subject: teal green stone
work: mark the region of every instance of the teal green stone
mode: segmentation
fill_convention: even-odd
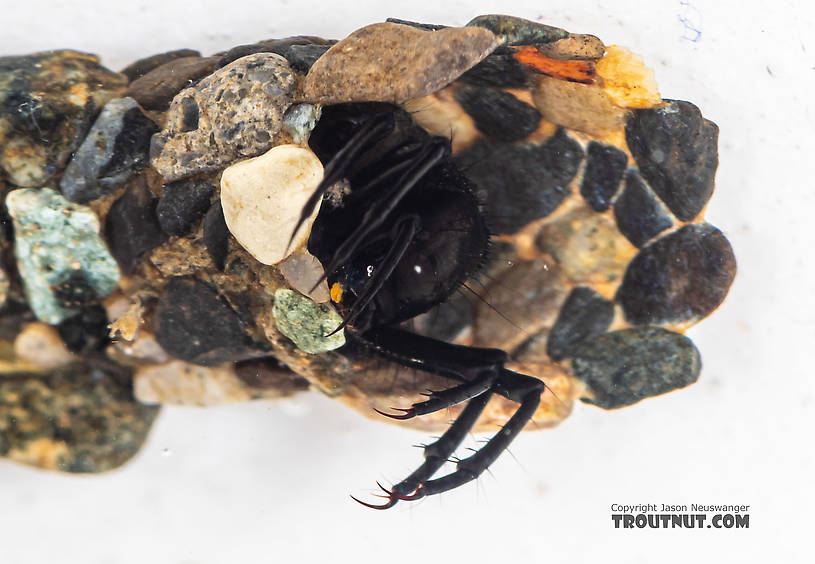
[[[13,220],[15,237],[15,254],[30,308],[38,319],[50,324],[57,324],[80,311],[65,305],[59,300],[55,292],[55,287],[77,279],[83,280],[95,293],[97,298],[104,298],[116,288],[120,275],[118,267],[99,233],[99,219],[90,207],[69,202],[58,192],[49,188],[35,189],[21,189],[10,192],[6,199],[6,206]]]
[[[342,318],[332,307],[326,304],[318,304],[306,297],[294,291],[286,289],[280,289],[275,292],[275,301],[273,309],[273,314],[279,331],[294,342],[297,347],[308,354],[317,354],[337,349],[345,344],[344,329],[328,337],[342,322]]]
[[[569,37],[569,32],[559,28],[516,17],[503,15],[481,15],[468,22],[467,27],[481,27],[493,32],[497,36],[507,45],[543,45]]]

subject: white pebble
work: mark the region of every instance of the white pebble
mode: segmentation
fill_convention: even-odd
[[[298,231],[290,247],[289,242],[294,227],[299,219],[303,206],[318,186],[323,176],[323,167],[316,155],[308,149],[294,145],[280,145],[260,156],[234,164],[224,170],[221,180],[221,201],[227,227],[240,244],[262,264],[273,265],[284,259],[308,238],[311,224],[319,210],[319,204],[311,216]]]

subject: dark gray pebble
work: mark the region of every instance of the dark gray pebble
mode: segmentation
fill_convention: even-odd
[[[528,144],[524,145],[480,142],[456,157],[456,163],[476,185],[476,194],[485,205],[490,228],[495,233],[499,234],[516,232],[533,220],[545,217],[554,211],[570,193],[569,184],[576,174],[584,154],[579,144],[561,129],[543,144],[538,145]]]
[[[478,130],[495,140],[508,142],[515,141],[525,138],[537,129],[541,119],[541,115],[536,108],[520,100],[513,95],[502,90],[487,87],[463,86],[455,91],[454,97],[461,106],[473,119]]]
[[[586,164],[580,190],[581,194],[592,209],[599,212],[609,209],[618,190],[627,165],[627,155],[619,149],[593,140],[588,146]]]
[[[614,304],[606,300],[589,287],[577,287],[571,293],[562,307],[555,324],[549,334],[547,344],[547,354],[552,359],[558,361],[568,356],[571,349],[576,345],[588,339],[604,333],[611,324],[614,314]]]
[[[655,327],[638,327],[608,333],[583,342],[573,349],[572,365],[575,376],[585,382],[591,390],[593,397],[580,399],[606,409],[618,408],[636,403],[645,398],[661,394],[689,385],[697,380],[701,369],[701,361],[699,353],[692,341],[683,335]]]
[[[668,105],[659,108],[632,111],[626,124],[625,133],[628,146],[643,177],[676,216],[683,221],[689,221],[697,216],[711,197],[714,187],[714,178],[718,163],[717,143],[718,127],[713,123],[703,118],[699,109],[691,103],[680,101],[671,101]]]
[[[569,37],[569,33],[562,29],[513,16],[492,14],[477,16],[465,25],[469,27],[473,26],[487,28],[509,45],[543,45]]]
[[[387,23],[391,23],[410,26],[424,31],[436,31],[447,28],[449,26],[438,24],[429,24],[416,22],[394,18],[387,18],[386,21]]]
[[[626,174],[624,188],[614,205],[614,213],[619,230],[634,246],[641,247],[651,239],[674,224],[667,212],[647,187],[638,172],[634,169],[629,169]]]
[[[205,217],[204,224],[204,242],[208,252],[214,264],[217,269],[223,271],[225,267],[225,262],[228,250],[228,246],[229,232],[225,222],[222,205],[219,199],[210,208]]]
[[[283,55],[289,62],[292,69],[298,72],[307,73],[311,67],[324,53],[330,49],[331,45],[322,45],[311,44],[307,45],[292,45]]]
[[[307,64],[304,71],[294,65],[291,58],[300,59],[300,67],[311,56],[317,53],[321,54],[337,41],[311,36],[296,36],[283,39],[274,39],[261,41],[253,44],[236,46],[220,56],[218,63],[218,69],[242,57],[257,53],[274,53],[280,55],[289,60],[291,66],[300,72],[307,72],[314,60]],[[307,49],[303,51],[294,50],[294,56],[292,52],[292,47],[316,47],[312,50]]]
[[[151,136],[159,131],[157,125],[142,112],[135,100],[131,98],[119,98],[108,102],[91,128],[87,136],[68,164],[60,182],[60,188],[64,196],[72,202],[86,203],[114,191],[123,185],[140,170],[147,166]]]
[[[254,360],[242,361],[235,364],[234,368],[236,374],[244,383],[253,388],[264,389],[273,389],[285,394],[308,390],[310,386],[309,382],[272,357]]]
[[[514,58],[513,53],[508,47],[500,46],[487,57],[475,66],[461,75],[458,79],[459,82],[476,86],[515,88],[522,88],[529,85],[529,74],[524,65]]]
[[[51,286],[51,289],[60,307],[68,309],[76,309],[92,303],[98,301],[100,297],[88,278],[86,272],[81,270],[75,270],[66,278],[59,283]]]
[[[195,223],[201,219],[210,207],[210,201],[215,192],[215,187],[206,182],[196,181],[181,181],[165,185],[162,196],[156,208],[158,222],[165,233],[172,235],[185,235]]]
[[[730,244],[719,230],[708,224],[693,224],[671,233],[646,246],[630,263],[616,297],[623,308],[627,321],[637,324],[650,324],[673,323],[699,319],[708,315],[723,301],[734,278],[736,270],[735,258]]]
[[[179,58],[188,57],[201,57],[201,52],[190,49],[179,49],[150,56],[139,60],[129,65],[120,72],[126,76],[130,83],[158,67],[166,63]]]
[[[461,293],[454,293],[448,300],[435,306],[425,313],[418,316],[405,323],[407,329],[418,334],[448,342],[452,341],[468,327],[473,325],[474,314],[472,306],[465,296]]]
[[[157,247],[167,240],[167,236],[161,229],[156,214],[157,199],[150,190],[144,177],[140,176],[136,179],[122,196],[114,202],[106,218],[105,235],[111,252],[125,275],[130,274],[136,266],[144,254]]]
[[[201,365],[213,365],[247,359],[259,355],[258,350],[246,332],[240,316],[218,293],[213,287],[190,276],[171,278],[159,299],[153,320],[156,340],[166,352],[176,358]]]
[[[82,308],[78,314],[63,321],[58,326],[58,331],[60,336],[68,349],[77,354],[88,354],[102,350],[111,342],[108,332],[108,320],[105,308],[99,304],[93,304]]]

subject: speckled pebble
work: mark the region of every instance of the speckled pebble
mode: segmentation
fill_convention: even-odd
[[[579,208],[545,225],[541,230],[536,240],[538,248],[554,257],[568,278],[576,284],[598,284],[619,283],[629,263],[638,250],[620,234],[613,219],[584,208]]]
[[[94,298],[100,299],[110,294],[116,287],[120,274],[116,263],[99,234],[99,222],[95,213],[88,207],[69,202],[59,193],[48,188],[36,189],[21,189],[10,192],[6,199],[6,206],[14,222],[15,240],[15,254],[29,305],[37,318],[51,324],[56,324],[79,311],[60,299],[55,289],[72,277],[81,279],[83,285],[87,284],[95,294]]]
[[[122,94],[127,81],[125,76],[112,72],[100,65],[97,56],[68,50],[58,50],[23,56],[0,57],[0,169],[4,169],[11,183],[20,187],[41,187],[61,170],[82,141],[96,114],[106,102]]]
[[[539,45],[551,43],[569,37],[569,32],[559,28],[513,16],[491,14],[478,16],[466,24],[469,27],[475,26],[490,30],[504,42],[509,45]]]
[[[626,140],[642,176],[676,216],[683,221],[689,221],[699,214],[713,193],[715,173],[718,165],[718,126],[703,118],[698,108],[690,103],[681,101],[667,101],[667,105],[658,108],[633,111],[625,126]]]
[[[201,172],[216,170],[240,158],[253,157],[282,142],[289,142],[290,138],[283,129],[283,114],[292,103],[295,86],[294,74],[284,58],[272,53],[257,53],[237,60],[211,74],[194,86],[184,90],[175,97],[168,111],[165,128],[153,138],[151,149],[152,164],[166,180],[173,181]]]
[[[269,265],[280,262],[307,239],[311,223],[320,209],[317,205],[310,219],[299,228],[291,244],[291,236],[298,221],[304,205],[314,192],[323,177],[323,168],[318,158],[309,149],[294,145],[282,145],[273,148],[259,157],[234,164],[226,169],[221,176],[221,203],[226,224],[237,241],[259,262]]]
[[[44,377],[0,378],[0,455],[15,461],[49,470],[84,473],[104,472],[120,466],[133,457],[141,447],[158,412],[157,408],[141,405],[133,399],[133,391],[128,372],[116,373],[109,370],[80,364],[70,366]]]
[[[278,330],[292,341],[302,351],[311,354],[318,354],[341,348],[345,343],[344,329],[329,336],[341,323],[342,319],[336,311],[329,305],[320,305],[292,290],[280,289],[275,292],[275,300],[273,310],[273,315]]]
[[[68,164],[60,181],[60,189],[68,200],[80,203],[86,203],[114,191],[128,181],[131,177],[148,164],[148,154],[152,135],[158,131],[156,124],[143,113],[133,98],[116,98],[107,103],[89,131],[87,136]]]
[[[605,409],[612,409],[633,404],[645,398],[666,393],[675,389],[684,387],[696,381],[701,369],[701,359],[698,351],[690,339],[680,334],[655,327],[638,327],[605,334],[577,345],[573,351],[572,367],[575,376],[587,384],[591,393],[590,397],[581,398],[584,402],[594,404]]]
[[[693,224],[668,234],[645,247],[630,264],[616,298],[621,303],[627,320],[636,324],[651,324],[674,323],[700,319],[711,313],[724,299],[735,276],[736,266],[734,254],[729,242],[719,230],[708,224]]]
[[[390,23],[377,23],[359,29],[332,47],[311,67],[304,84],[304,101],[332,104],[343,102],[368,101],[400,102],[427,95],[445,86],[486,57],[500,42],[491,32],[481,28],[448,28],[437,31],[423,31],[409,26]]]

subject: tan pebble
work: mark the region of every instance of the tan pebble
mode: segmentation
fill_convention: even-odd
[[[109,326],[110,334],[117,339],[122,339],[128,341],[134,341],[137,337],[138,332],[143,320],[144,308],[140,299],[132,300],[123,296],[118,296],[112,300],[104,302],[108,318],[112,320]]]
[[[357,101],[387,101],[397,103],[413,98],[425,96],[445,86],[483,59],[498,46],[500,40],[491,32],[479,27],[448,28],[437,31],[424,31],[395,23],[377,23],[359,29],[329,49],[311,68],[304,82],[304,97],[305,101],[329,104]]]
[[[328,286],[325,280],[319,281],[324,275],[324,268],[317,258],[307,252],[292,254],[279,265],[280,271],[292,288],[318,303],[324,303],[329,301],[330,297]]]
[[[163,348],[159,345],[154,336],[144,331],[140,331],[138,336],[132,342],[124,340],[116,341],[109,353],[113,359],[124,363],[144,362],[154,364],[161,364],[171,361],[172,357],[165,352]]]
[[[570,290],[568,283],[558,265],[548,258],[541,258],[533,261],[519,261],[496,277],[482,294],[483,301],[476,307],[474,339],[474,346],[498,348],[506,350],[513,350],[532,335],[553,327],[560,309]]]
[[[603,78],[604,90],[616,105],[626,108],[649,108],[658,105],[662,102],[653,70],[646,66],[642,58],[621,46],[612,45],[608,47],[605,56],[597,63],[596,70],[598,75]]]
[[[221,180],[221,201],[226,225],[238,242],[259,262],[269,265],[278,263],[305,241],[309,234],[311,224],[319,209],[319,204],[310,218],[299,229],[290,247],[289,242],[304,205],[322,180],[323,168],[318,158],[310,150],[294,145],[281,145],[258,157],[235,164],[224,170]]]
[[[537,49],[543,54],[548,57],[561,60],[597,60],[604,56],[605,47],[601,40],[595,36],[591,35],[577,34],[570,34],[569,37],[546,44],[536,45]]]
[[[602,136],[623,128],[625,122],[626,110],[615,105],[609,95],[599,86],[570,82],[546,76],[539,76],[533,95],[535,105],[545,119],[568,128],[594,135]]]
[[[586,208],[580,208],[544,226],[535,240],[540,250],[553,256],[569,280],[576,285],[591,285],[603,294],[601,288],[604,284],[616,288],[637,250],[619,231],[614,220],[607,215],[596,213]]]
[[[453,154],[464,150],[472,144],[479,135],[473,118],[466,113],[454,97],[452,88],[446,88],[425,97],[408,100],[403,105],[404,109],[410,113],[414,121],[431,134],[451,139]]]
[[[27,324],[14,341],[14,351],[17,357],[47,370],[54,369],[68,364],[77,360],[76,356],[67,349],[56,328],[41,322],[35,322]]]
[[[134,396],[140,402],[147,404],[158,404],[208,406],[221,405],[242,402],[258,397],[258,392],[250,393],[248,386],[236,375],[231,365],[222,367],[203,367],[180,361],[174,361],[159,366],[145,367],[137,370],[134,376]]]

